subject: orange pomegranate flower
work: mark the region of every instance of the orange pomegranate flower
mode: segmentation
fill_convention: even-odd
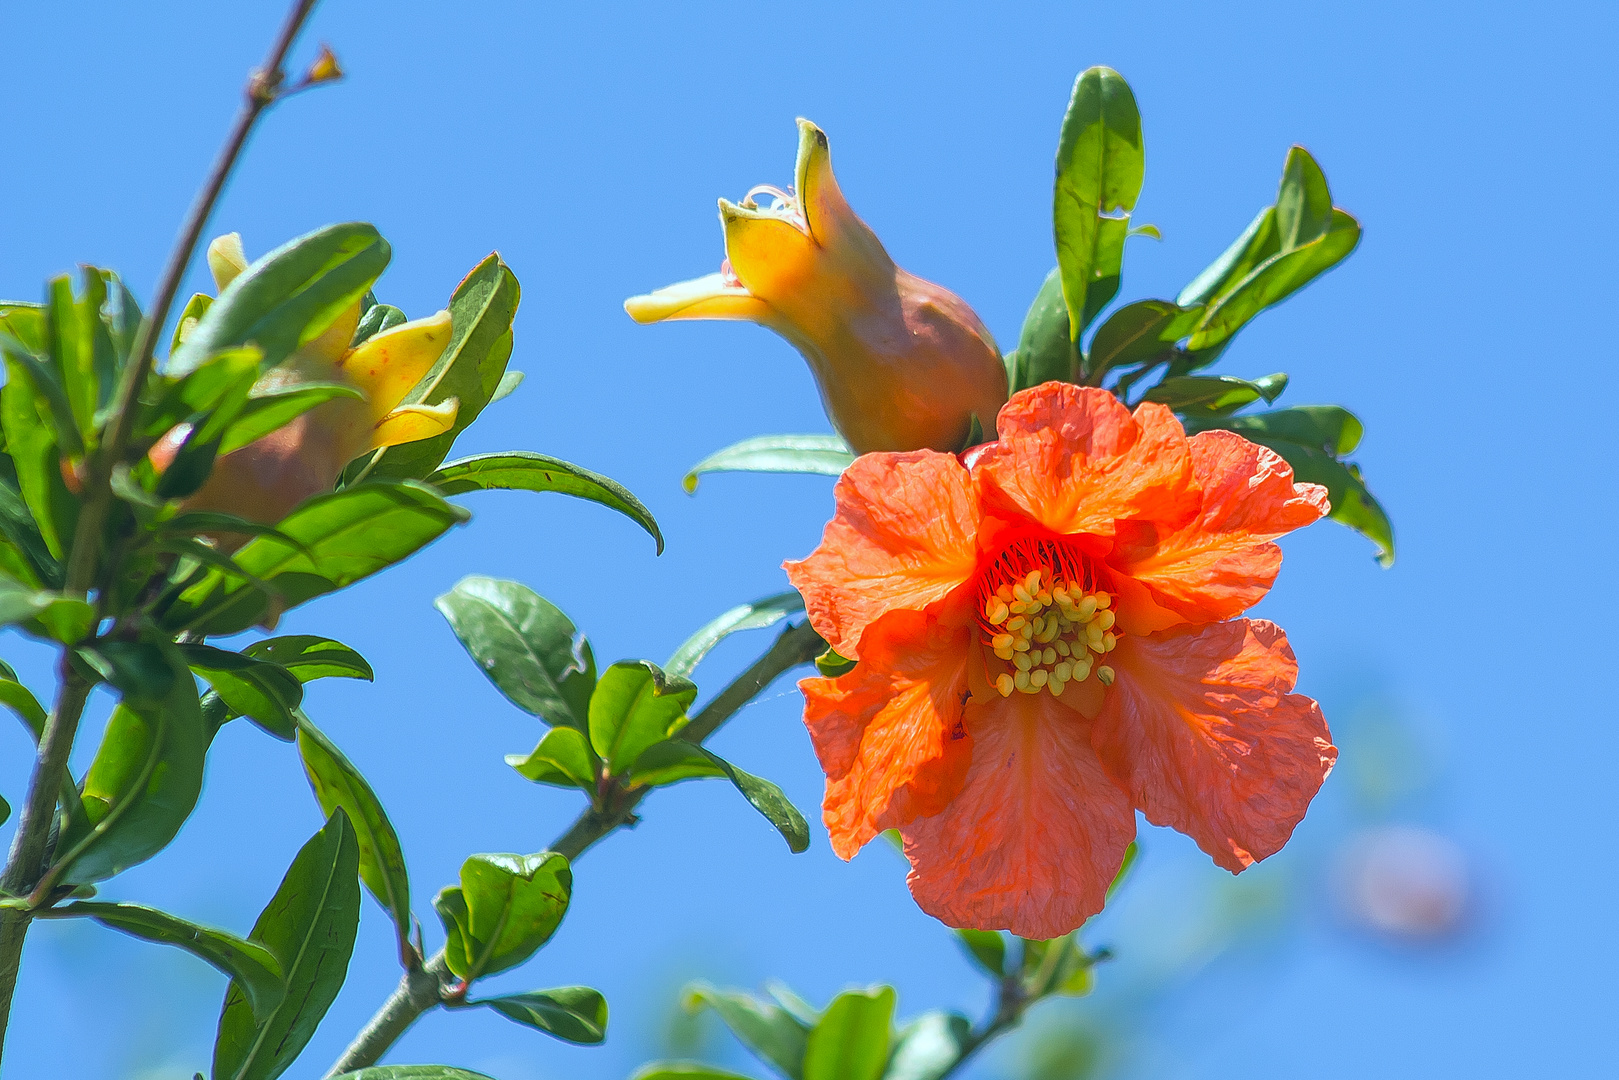
[[[804,679],[805,720],[828,780],[823,815],[836,853],[845,860],[881,831],[896,827],[904,837],[911,890],[923,910],[954,926],[1005,930],[1043,940],[1070,932],[1099,910],[1135,831],[1134,810],[1188,835],[1221,866],[1235,873],[1283,847],[1337,756],[1317,702],[1293,692],[1298,667],[1280,627],[1237,617],[1266,594],[1280,567],[1276,537],[1316,521],[1329,509],[1324,487],[1296,483],[1279,456],[1228,431],[1187,435],[1169,409],[1145,403],[1132,413],[1107,391],[1053,382],[1014,395],[998,415],[998,441],[955,455],[930,451],[865,455],[848,468],[836,487],[836,512],[815,552],[786,568],[818,632],[857,667],[839,678]]]

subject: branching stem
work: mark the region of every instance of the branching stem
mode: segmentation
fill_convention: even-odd
[[[448,1001],[459,982],[449,970],[442,949],[419,971],[405,973],[399,985],[327,1073],[328,1078],[374,1065],[419,1017]],[[785,672],[811,661],[827,647],[807,621],[787,628],[779,635],[769,650],[722,690],[690,720],[680,736],[694,742],[702,742]],[[589,807],[548,848],[574,860],[610,833],[637,820],[635,809],[650,789],[640,788],[627,791],[621,800],[609,802],[605,808]]]

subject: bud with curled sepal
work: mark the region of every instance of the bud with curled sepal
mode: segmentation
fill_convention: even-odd
[[[756,187],[738,204],[719,200],[728,256],[720,272],[626,300],[626,311],[640,323],[688,319],[747,320],[767,326],[791,342],[808,360],[832,423],[856,452],[960,449],[976,416],[987,422],[1007,399],[1007,378],[1000,354],[984,324],[961,298],[896,266],[873,231],[849,208],[832,172],[827,137],[816,125],[801,119],[795,190],[788,192],[769,186]],[[754,201],[757,193],[772,197],[768,207]]]

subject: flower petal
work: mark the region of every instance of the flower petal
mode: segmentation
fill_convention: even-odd
[[[847,275],[867,281],[869,289],[891,283],[896,267],[874,232],[849,206],[833,173],[828,139],[824,132],[807,119],[798,118],[799,145],[795,167],[795,188],[810,236]]]
[[[372,416],[379,421],[395,410],[407,395],[428,373],[443,354],[452,337],[452,320],[448,311],[440,311],[432,316],[407,322],[375,334],[337,362],[345,377],[362,391],[370,405]]]
[[[398,407],[376,424],[371,434],[369,449],[377,449],[436,437],[452,430],[458,413],[459,400],[453,397],[434,405],[407,405]]]
[[[1109,659],[1117,673],[1092,732],[1095,748],[1105,766],[1152,823],[1175,828],[1193,838],[1220,866],[1235,872],[1274,853],[1286,843],[1338,756],[1317,702],[1294,693],[1297,664],[1282,629],[1264,620],[1238,620],[1202,626],[1183,626],[1143,638],[1125,636]]]
[[[765,322],[771,312],[769,306],[749,293],[745,287],[721,273],[715,273],[671,285],[648,294],[630,298],[624,302],[625,311],[638,323],[646,324],[670,320],[689,320],[708,319]]]
[[[1135,833],[1135,818],[1127,797],[1107,776],[1090,745],[1089,723],[1044,693],[1035,695],[1018,694],[988,707],[968,705],[965,724],[972,741],[972,760],[962,792],[941,813],[900,826],[912,869],[907,882],[922,909],[952,926],[989,930],[1006,929],[1029,939],[1050,939],[1072,931],[1104,906],[1108,888]]]
[[[1133,415],[1109,392],[1097,388],[1050,382],[1013,395],[997,417],[999,440],[984,451],[973,473],[984,481],[986,506],[1028,518],[1059,535],[1082,534],[1111,538],[1116,520],[1136,518],[1178,526],[1198,510],[1198,496],[1192,480],[1191,458],[1183,428],[1170,411],[1156,404],[1142,404]]]
[[[1273,539],[1319,520],[1329,509],[1325,487],[1313,484],[1294,484],[1292,469],[1274,452],[1227,431],[1208,431],[1189,439],[1193,473],[1202,493],[1202,505],[1196,516],[1182,528],[1167,533],[1148,528],[1141,536],[1121,539],[1109,564],[1146,585],[1156,602],[1194,622],[1218,621],[1239,615],[1265,596],[1280,569],[1281,553]]]
[[[976,569],[975,538],[978,515],[973,480],[953,455],[924,450],[901,454],[867,454],[846,468],[834,489],[836,512],[824,531],[821,544],[804,560],[784,564],[791,583],[803,594],[811,624],[842,656],[860,659],[862,633],[882,615],[895,610],[919,610],[941,599],[972,577]]]
[[[865,654],[853,671],[836,679],[812,678],[799,682],[806,699],[805,721],[828,782],[822,811],[835,853],[847,860],[882,830],[940,811],[959,790],[972,753],[962,722],[962,703],[968,692],[967,662],[970,630],[942,626],[934,617],[901,610],[881,618],[865,636]]]
[[[768,303],[803,297],[799,294],[816,291],[806,288],[818,271],[818,255],[814,241],[796,225],[780,215],[739,206],[721,198],[719,205],[724,228],[727,259],[735,276],[750,294]]]

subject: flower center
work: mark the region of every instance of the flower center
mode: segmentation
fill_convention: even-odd
[[[1089,558],[1056,541],[1024,539],[1007,546],[979,581],[979,621],[984,643],[1005,666],[1005,670],[990,672],[991,683],[1004,698],[1015,692],[1038,694],[1044,689],[1059,697],[1071,682],[1081,682],[1093,676],[1105,687],[1114,681],[1114,669],[1097,661],[1117,645],[1112,595],[1100,587],[1105,579]]]
[[[741,204],[746,209],[760,211],[777,216],[787,221],[804,232],[808,231],[807,223],[802,206],[794,193],[790,191],[785,191],[773,185],[761,184],[749,189]],[[769,206],[760,206],[753,196],[760,194],[769,195],[771,200]]]

